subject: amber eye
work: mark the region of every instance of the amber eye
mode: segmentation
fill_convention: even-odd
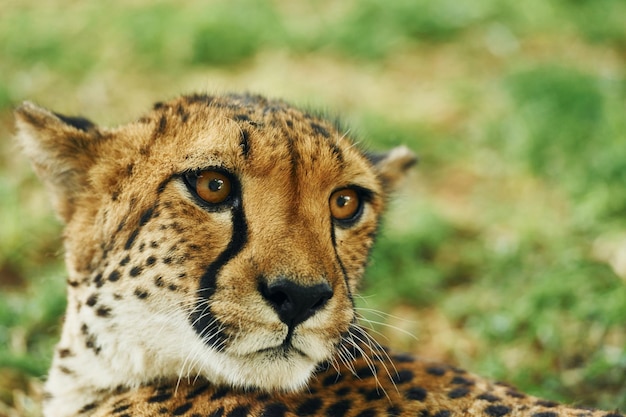
[[[331,195],[329,203],[331,214],[334,219],[342,221],[351,220],[359,213],[361,205],[360,197],[357,191],[351,188],[344,188],[336,191]]]
[[[230,178],[219,171],[207,170],[198,173],[195,183],[195,190],[198,196],[205,201],[212,204],[218,204],[224,202],[231,194],[232,186]]]

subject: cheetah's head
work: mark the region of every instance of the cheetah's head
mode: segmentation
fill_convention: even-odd
[[[368,156],[357,148],[336,125],[279,102],[249,95],[209,96],[186,96],[157,106],[140,120],[118,128],[101,128],[82,118],[65,117],[27,103],[17,110],[18,136],[35,169],[50,190],[56,211],[65,224],[65,246],[68,271],[68,306],[64,330],[55,361],[74,372],[89,373],[90,369],[74,369],[88,363],[108,386],[143,383],[157,379],[200,375],[217,383],[268,390],[294,390],[302,387],[320,363],[336,360],[355,325],[353,297],[372,246],[387,193],[416,158],[404,147],[384,155]]]

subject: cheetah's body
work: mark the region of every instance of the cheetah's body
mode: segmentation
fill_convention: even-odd
[[[16,112],[22,146],[51,192],[57,213],[66,224],[65,244],[68,273],[68,304],[64,327],[46,386],[45,413],[48,417],[88,416],[284,416],[486,415],[491,417],[525,415],[539,417],[609,415],[605,413],[568,408],[522,394],[505,385],[494,384],[451,367],[384,351],[357,325],[352,301],[371,248],[387,193],[415,160],[406,148],[398,148],[385,155],[369,156],[358,150],[335,125],[282,103],[255,96],[188,96],[158,106],[141,120],[116,129],[100,129],[85,119],[64,117],[26,103]]]

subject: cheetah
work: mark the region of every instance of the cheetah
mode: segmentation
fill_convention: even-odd
[[[43,410],[46,417],[136,417],[145,416],[280,417],[306,416],[355,417],[400,416],[447,417],[451,416],[624,417],[621,413],[573,408],[527,395],[506,384],[492,382],[455,367],[383,348],[359,325],[353,302],[389,195],[417,159],[405,146],[380,155],[362,151],[337,123],[279,101],[249,94],[206,95],[197,93],[160,103],[137,121],[115,128],[103,128],[84,118],[59,115],[28,102],[16,109],[17,140],[50,193],[55,212],[63,223],[68,302],[61,335],[45,387]]]

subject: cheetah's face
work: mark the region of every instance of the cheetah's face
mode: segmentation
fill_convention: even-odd
[[[320,363],[333,360],[354,323],[353,296],[367,260],[384,203],[386,187],[414,160],[409,151],[398,151],[387,158],[367,158],[335,126],[281,103],[250,96],[207,97],[194,95],[156,106],[154,111],[137,122],[115,129],[100,129],[82,119],[62,117],[27,104],[17,111],[23,146],[51,190],[58,213],[66,223],[66,259],[69,271],[68,325],[72,323],[88,351],[115,372],[134,375],[135,384],[159,378],[201,375],[215,382],[271,390],[293,390],[303,386]]]

